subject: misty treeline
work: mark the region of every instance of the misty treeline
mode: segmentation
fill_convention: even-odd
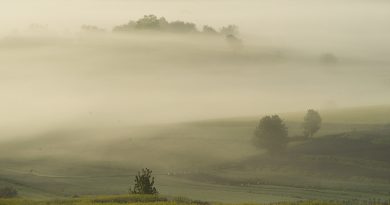
[[[144,15],[143,17],[137,20],[131,20],[126,24],[115,26],[112,30],[113,33],[120,33],[124,34],[144,31],[157,32],[171,33],[186,34],[198,34],[212,36],[220,36],[225,37],[226,41],[235,49],[242,47],[242,41],[239,37],[239,30],[238,26],[231,24],[218,29],[208,25],[204,25],[201,29],[198,29],[198,25],[192,22],[187,22],[179,20],[172,21],[168,21],[165,17],[158,17],[155,15]],[[102,33],[106,32],[105,30],[96,26],[92,25],[84,25],[80,28],[85,32],[98,33]]]
[[[168,22],[165,17],[158,17],[154,15],[145,15],[144,17],[139,19],[135,21],[131,20],[127,24],[121,25],[114,27],[113,32],[128,32],[144,30],[161,31],[165,32],[186,33],[194,33],[215,34],[219,34],[229,36],[238,36],[239,30],[236,25],[230,25],[223,27],[218,30],[210,26],[206,25],[203,26],[202,30],[199,30],[197,25],[195,23],[182,21],[179,20]]]
[[[275,115],[262,117],[260,121],[254,132],[254,137],[253,139],[255,146],[265,149],[270,153],[279,153],[284,151],[291,140],[288,135],[288,128],[285,124],[283,120],[277,115]],[[309,109],[304,117],[302,126],[303,130],[303,136],[296,136],[293,138],[298,139],[305,140],[313,137],[315,133],[317,133],[321,127],[322,119],[318,111],[311,109]]]
[[[241,43],[241,39],[239,37],[239,30],[238,26],[232,24],[223,27],[219,29],[216,29],[208,25],[204,25],[200,30],[195,23],[182,21],[181,20],[169,21],[164,17],[158,17],[154,15],[143,15],[145,16],[137,20],[131,20],[126,24],[115,26],[112,31],[115,33],[130,33],[140,31],[166,32],[169,33],[192,34],[199,34],[219,36],[224,36],[229,43],[238,45]],[[83,32],[102,33],[106,30],[93,25],[83,25],[81,28]]]
[[[149,15],[145,15],[137,20],[131,20],[125,24],[114,26],[112,30],[113,33],[128,33],[140,31],[156,31],[161,32],[197,34],[216,35],[220,35],[232,39],[234,38],[238,40],[238,36],[240,35],[239,27],[237,25],[231,24],[222,27],[218,29],[208,25],[197,25],[192,22],[181,21],[183,20],[168,21],[165,17],[158,17],[155,15],[151,14]],[[95,25],[91,25],[85,24],[81,26],[81,31],[85,32],[98,33],[104,33],[108,30]],[[44,32],[49,29],[48,25],[38,24],[32,24],[29,26],[29,30],[35,32]]]

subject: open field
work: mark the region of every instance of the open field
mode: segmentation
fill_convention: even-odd
[[[0,205],[100,205],[98,204],[107,205],[118,205],[122,204],[143,205],[210,205],[215,204],[220,205],[224,205],[224,203],[216,202],[210,202],[198,200],[194,200],[184,197],[180,197],[137,195],[117,195],[113,196],[99,196],[79,197],[71,199],[42,200],[16,199],[0,199]],[[370,200],[362,201],[356,200],[346,201],[334,201],[336,200],[328,201],[311,201],[283,202],[273,203],[271,204],[284,205],[353,205],[358,205],[362,204],[371,205],[388,205],[390,202],[385,200],[376,200],[372,199]],[[268,204],[266,203],[250,203],[254,205]],[[228,203],[231,204],[240,204],[238,203]]]
[[[390,148],[389,127],[383,124],[365,124],[329,122],[324,123],[323,128],[316,138],[305,142],[295,141],[291,143],[287,153],[280,156],[269,156],[255,149],[251,142],[252,133],[257,121],[254,117],[202,121],[147,127],[120,128],[122,130],[79,130],[64,132],[58,131],[39,138],[4,142],[1,149],[0,185],[11,185],[17,187],[23,197],[44,198],[68,197],[74,195],[119,194],[126,193],[137,170],[143,167],[152,167],[157,178],[157,185],[163,194],[176,195],[211,201],[232,202],[267,202],[309,200],[317,200],[385,199],[389,198],[390,182],[390,162],[388,157]],[[301,131],[300,123],[296,121],[286,121],[292,136],[299,135]],[[111,132],[121,134],[107,138],[102,137]],[[285,119],[295,119],[289,114],[284,114]],[[366,112],[363,107],[360,112]],[[138,160],[141,155],[143,160]]]

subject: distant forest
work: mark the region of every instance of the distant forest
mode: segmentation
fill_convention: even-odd
[[[219,29],[216,29],[208,25],[204,25],[200,31],[196,24],[191,22],[185,22],[179,20],[168,22],[165,17],[158,17],[154,15],[146,15],[138,20],[131,20],[126,24],[121,25],[113,27],[113,32],[123,32],[146,31],[148,30],[151,31],[170,32],[175,33],[198,33],[214,35],[221,35],[233,37],[237,37],[239,34],[239,28],[235,25],[228,25],[223,27]],[[87,25],[82,26],[82,30],[87,31],[98,32],[102,32],[105,30],[95,26]]]

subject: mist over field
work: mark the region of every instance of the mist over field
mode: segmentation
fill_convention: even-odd
[[[23,197],[52,198],[77,195],[124,194],[128,188],[130,178],[141,168],[148,167],[155,170],[162,194],[225,202],[266,202],[326,199],[346,200],[371,198],[388,199],[390,164],[388,157],[390,148],[390,69],[390,2],[382,0],[315,0],[246,0],[242,1],[226,0],[207,1],[183,0],[0,0],[0,186],[15,186]],[[286,129],[283,152],[275,154],[261,141],[259,147],[253,139],[261,130],[261,122],[269,116]],[[304,132],[305,111],[318,113],[318,129],[309,134]]]
[[[386,1],[271,1],[249,1],[245,2],[225,1],[206,2],[182,1],[27,1],[6,1],[2,2],[1,50],[2,92],[2,123],[5,128],[18,128],[22,124],[27,129],[35,126],[48,128],[74,122],[78,125],[92,123],[118,125],[187,121],[191,120],[252,115],[267,113],[305,110],[308,106],[321,109],[326,108],[386,104],[389,99],[387,93],[389,86],[388,60],[390,28],[386,21],[390,15],[387,11],[390,6]],[[200,25],[210,25],[218,28],[228,24],[238,24],[245,47],[239,51],[232,51],[223,39],[163,34],[152,35],[136,34],[119,37],[108,33],[99,36],[80,33],[81,25],[95,25],[109,31],[115,26],[151,13],[173,20],[192,21]],[[323,66],[318,60],[326,53],[336,55],[340,62],[333,66]],[[43,27],[34,29],[34,23]],[[218,7],[225,12],[217,12]]]

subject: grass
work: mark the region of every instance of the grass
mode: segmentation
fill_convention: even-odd
[[[136,205],[138,204],[149,205],[147,204],[160,205],[188,204],[206,205],[209,204],[208,202],[198,201],[182,197],[168,197],[156,195],[117,195],[113,196],[96,196],[78,197],[71,199],[64,199],[42,200],[34,200],[18,198],[14,199],[0,199],[0,205],[90,205],[103,204],[101,205],[132,204]]]
[[[69,199],[42,200],[20,199],[0,199],[0,205],[124,205],[128,204],[135,205],[225,205],[224,203],[216,202],[210,202],[194,200],[182,197],[170,197],[147,195],[119,195],[117,196],[106,196],[84,197]],[[389,205],[390,201],[378,200],[370,199],[372,200],[361,201],[357,200],[343,201],[316,201],[312,200],[289,202],[263,203],[237,203],[237,205]],[[225,204],[228,205],[234,205],[232,204]]]

